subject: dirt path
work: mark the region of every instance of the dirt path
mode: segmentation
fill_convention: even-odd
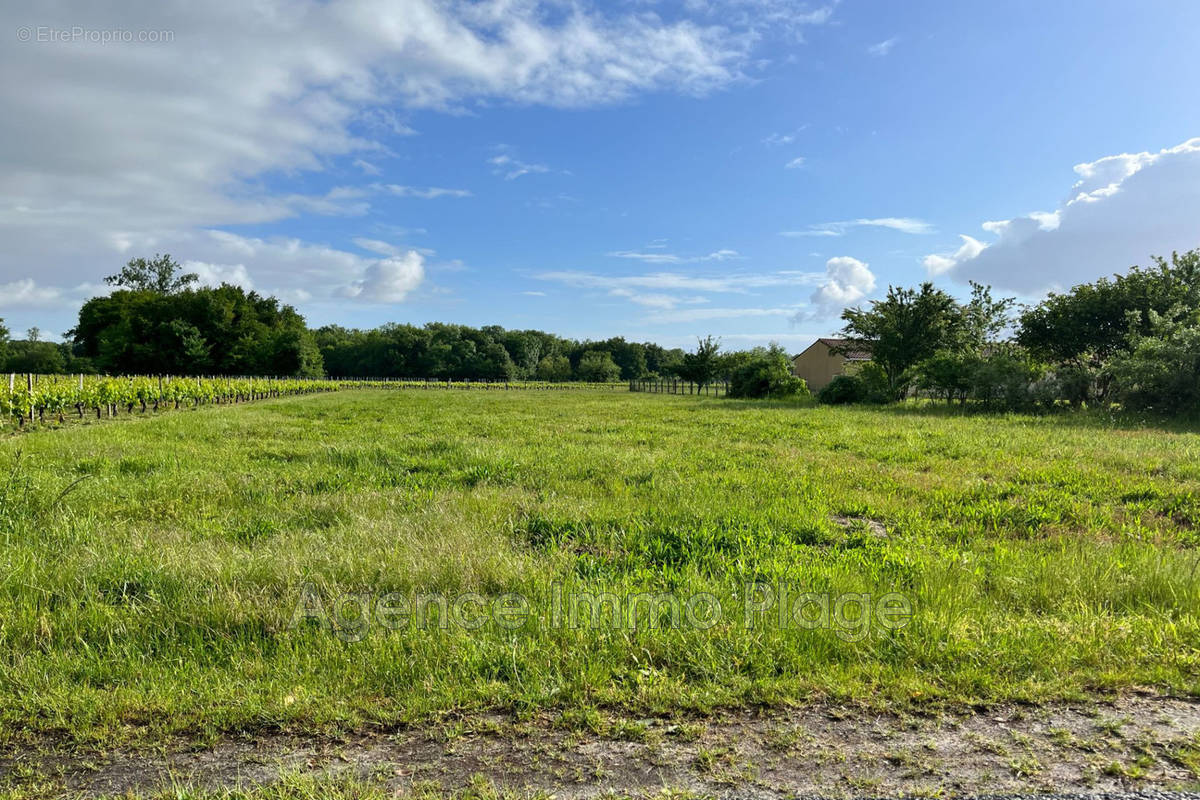
[[[1004,708],[983,714],[928,717],[866,716],[830,704],[765,715],[729,714],[688,721],[587,720],[573,725],[543,717],[520,723],[503,717],[471,717],[422,728],[357,734],[338,739],[310,739],[279,735],[225,740],[210,748],[177,741],[161,752],[71,754],[49,747],[9,754],[0,761],[0,787],[32,775],[70,792],[92,797],[147,792],[172,782],[214,788],[269,783],[286,772],[371,779],[403,794],[415,784],[457,789],[481,775],[497,787],[553,793],[557,798],[588,798],[607,793],[641,795],[671,788],[743,798],[777,798],[797,794],[871,796],[1197,788],[1200,784],[1200,703],[1142,697],[1097,705]]]

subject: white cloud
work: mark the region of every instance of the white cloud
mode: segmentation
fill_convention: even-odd
[[[802,304],[766,308],[756,307],[713,307],[707,294],[750,295],[761,289],[783,289],[815,286],[831,280],[829,271],[820,273],[791,270],[781,270],[772,272],[705,275],[676,272],[658,272],[634,275],[605,275],[576,271],[553,271],[532,275],[535,279],[556,282],[573,288],[601,291],[612,297],[621,298],[640,307],[655,310],[654,315],[645,321],[656,323],[677,322],[694,322],[742,317],[794,316]]]
[[[611,257],[636,260],[651,264],[676,264],[709,261],[717,261],[738,260],[744,258],[735,250],[723,248],[702,256],[696,256],[686,257],[664,252],[645,252],[624,250],[611,252],[607,254]],[[650,244],[647,249],[666,246],[662,245]]]
[[[1029,295],[1062,288],[1124,270],[1134,264],[1149,262],[1149,256],[1200,247],[1200,137],[1154,153],[1120,154],[1077,165],[1074,170],[1078,178],[1064,202],[1054,212],[1036,212],[1008,220],[984,222],[983,228],[997,237],[993,243],[981,243],[964,236],[964,244],[956,253],[929,255],[924,262],[931,272],[945,274],[964,281],[970,279]]]
[[[893,37],[867,47],[868,54],[877,57],[882,57],[888,55],[898,41],[898,37]]]
[[[365,174],[371,176],[377,176],[381,174],[381,171],[378,167],[362,158],[353,160],[352,165],[358,168]]]
[[[422,255],[415,251],[409,251],[402,255],[387,257],[374,262],[367,267],[363,278],[350,284],[344,291],[344,295],[369,302],[388,303],[400,303],[421,284],[424,278],[424,263]]]
[[[197,274],[200,285],[214,287],[226,284],[238,286],[248,291],[254,290],[254,285],[247,269],[244,264],[215,264],[191,260],[187,260],[181,263],[184,272]]]
[[[365,199],[368,193],[366,190],[356,187],[334,187],[322,196],[296,195],[288,195],[283,198],[285,205],[293,211],[310,213],[328,216],[360,216],[368,212],[370,205]]]
[[[183,250],[199,257],[181,262],[184,269],[200,275],[202,284],[213,285],[228,282],[249,290],[259,288],[293,302],[326,301],[341,297],[353,297],[384,302],[399,302],[424,280],[424,256],[420,251],[402,248],[385,241],[363,238],[353,240],[357,246],[383,258],[367,257],[324,245],[308,243],[295,238],[280,237],[269,239],[246,237],[218,230],[192,232],[176,240]],[[157,246],[152,241],[137,244],[138,251],[153,251]]]
[[[396,196],[405,197],[412,197],[426,199],[435,199],[441,197],[450,197],[461,198],[473,196],[469,190],[459,189],[451,189],[439,187],[429,187],[423,188],[392,184],[382,185],[382,189]]]
[[[839,0],[822,5],[813,5],[805,0],[685,0],[684,5],[690,11],[704,14],[721,24],[747,28],[749,33],[756,36],[763,36],[771,32],[782,31],[789,34],[803,42],[802,28],[823,25],[830,21]]]
[[[384,241],[362,237],[357,237],[353,239],[355,245],[363,249],[377,254],[386,256],[397,255],[402,252],[402,249],[390,243]]]
[[[886,217],[884,218],[865,218],[816,224],[800,230],[784,231],[780,234],[789,237],[831,237],[842,236],[853,229],[863,227],[885,228],[908,234],[930,234],[935,230],[929,223],[919,219],[902,217]]]
[[[680,263],[684,260],[679,256],[668,253],[647,253],[636,251],[616,251],[608,253],[607,256],[618,258],[637,260],[647,263],[658,264],[671,264]]]
[[[740,259],[743,257],[735,250],[729,249],[720,249],[700,258],[700,260],[710,261],[720,261]]]
[[[401,116],[413,108],[460,110],[478,101],[584,107],[621,101],[644,92],[667,91],[698,95],[741,79],[758,37],[746,28],[573,3],[548,7],[532,2],[439,3],[434,0],[267,0],[251,3],[230,0],[185,4],[136,0],[116,5],[69,0],[51,5],[0,5],[0,31],[40,26],[174,31],[174,41],[155,44],[15,43],[0,47],[0,73],[22,78],[0,82],[0,266],[0,286],[29,279],[31,264],[39,264],[38,285],[74,286],[83,278],[79,267],[106,273],[130,256],[157,248],[212,265],[242,264],[259,285],[296,289],[303,276],[282,276],[278,285],[259,275],[275,271],[277,254],[259,247],[263,261],[226,261],[207,232],[214,227],[272,222],[299,214],[362,214],[371,208],[363,190],[347,186],[316,196],[272,192],[263,176],[290,176],[327,169],[339,157],[369,176],[379,168],[366,157],[388,149],[373,137],[414,134]],[[408,188],[414,197],[463,196],[464,189]],[[320,297],[323,285],[302,289]],[[542,164],[508,168],[535,171]],[[9,298],[31,296],[26,287]]]
[[[666,323],[681,323],[728,319],[766,317],[795,317],[801,310],[801,306],[761,307],[733,307],[686,309],[668,311],[654,316],[651,321]]]
[[[785,164],[785,168],[790,169],[795,169],[802,168],[805,163],[805,157],[796,157]]]
[[[634,303],[641,306],[659,309],[672,309],[680,305],[690,305],[701,304],[709,302],[707,298],[700,296],[682,297],[661,293],[653,293],[641,292],[625,288],[612,288],[609,293],[614,296],[625,298]]]
[[[866,263],[852,257],[841,256],[828,259],[826,263],[827,279],[811,296],[811,303],[825,310],[840,309],[861,299],[874,290],[876,283],[875,277]]]
[[[488,162],[495,167],[494,173],[503,176],[505,180],[513,180],[524,175],[534,173],[545,173],[549,171],[549,167],[543,164],[523,162],[508,154],[502,154],[488,159]]]
[[[72,288],[66,288],[50,286],[39,286],[31,277],[0,285],[0,310],[19,308],[50,308],[65,302],[80,302],[88,296],[107,288],[85,284]]]
[[[533,275],[536,279],[556,282],[577,288],[610,290],[644,289],[662,291],[678,291],[745,294],[755,289],[791,286],[811,286],[823,279],[826,274],[797,271],[779,271],[768,273],[760,273],[705,276],[671,272],[661,272],[638,275],[615,276],[573,271],[551,271]]]
[[[943,274],[954,268],[959,262],[976,257],[986,247],[983,243],[967,235],[960,235],[963,244],[953,253],[935,254],[928,255],[923,259],[923,263],[930,275],[934,276]],[[1007,228],[1008,223],[1004,222],[1002,227],[997,223],[985,223],[985,231],[990,224],[994,232],[999,232]]]

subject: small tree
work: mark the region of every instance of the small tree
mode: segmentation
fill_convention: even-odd
[[[966,329],[962,307],[947,293],[926,282],[917,290],[890,287],[884,300],[872,302],[870,309],[848,308],[841,314],[845,324],[842,335],[847,339],[846,349],[868,349],[871,353],[871,360],[882,370],[886,380],[890,399],[900,399],[908,388],[914,376],[913,368],[940,350],[961,345]]]
[[[680,378],[703,386],[713,381],[723,368],[722,360],[720,356],[720,342],[710,335],[698,340],[696,351],[692,353],[685,353],[680,362],[672,368]]]
[[[165,295],[177,293],[198,282],[199,276],[194,273],[182,273],[182,267],[168,254],[156,255],[154,259],[136,258],[129,261],[118,274],[105,277],[105,283],[134,291],[147,291]]]
[[[2,319],[0,319],[0,369],[3,369],[7,361],[8,357],[9,329],[4,324]]]
[[[612,382],[618,380],[621,374],[619,366],[614,362],[610,353],[606,351],[590,350],[582,355],[577,371],[580,379],[584,381],[599,383]]]
[[[541,381],[561,382],[570,380],[572,372],[570,361],[565,355],[551,355],[541,358],[537,365],[536,372],[536,378]]]

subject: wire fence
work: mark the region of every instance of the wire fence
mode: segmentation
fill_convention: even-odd
[[[728,381],[716,381],[704,384],[674,379],[658,379],[656,380],[630,380],[629,385],[629,391],[634,392],[687,395],[724,396],[728,395]]]

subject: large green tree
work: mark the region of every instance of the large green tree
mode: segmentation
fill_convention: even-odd
[[[71,333],[78,353],[93,360],[99,370],[114,373],[154,374],[321,375],[323,370],[320,352],[300,313],[277,300],[227,284],[216,288],[184,289],[164,294],[156,289],[119,290],[106,297],[91,298],[81,309],[77,326]]]
[[[1181,254],[1173,253],[1169,262],[1162,257],[1153,257],[1153,265],[1145,268],[1134,266],[1126,273],[1076,286],[1066,293],[1052,293],[1044,300],[1021,313],[1017,341],[1037,356],[1052,362],[1097,367],[1119,352],[1126,351],[1137,336],[1152,333],[1152,312],[1162,317],[1178,307],[1193,308],[1200,306],[1200,250],[1194,250]]]
[[[872,301],[870,309],[848,308],[841,314],[845,324],[841,335],[847,340],[846,349],[869,350],[872,360],[882,371],[886,379],[888,392],[893,399],[901,398],[915,377],[915,367],[941,350],[960,346],[968,336],[968,328],[961,305],[949,294],[926,282],[918,289],[890,287],[884,300]]]

